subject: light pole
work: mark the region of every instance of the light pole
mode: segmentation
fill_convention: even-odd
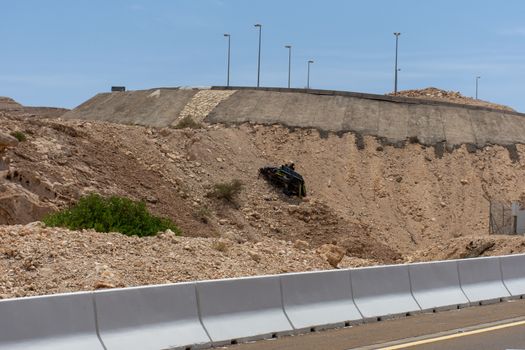
[[[398,39],[401,34],[400,32],[395,32],[393,33],[396,37],[396,41],[395,56],[395,75],[394,90],[394,94],[397,94],[398,80],[398,67],[397,69],[398,61]]]
[[[308,60],[307,65],[307,89],[311,88],[310,87],[310,64],[311,64],[315,62],[312,60]]]
[[[476,76],[476,84],[475,97],[476,101],[478,98],[478,82],[481,77],[482,76]]]
[[[285,49],[286,47],[289,51],[288,70],[288,88],[290,88],[291,84],[291,56],[292,46],[290,45],[285,45]]]
[[[257,87],[261,86],[260,85],[260,71],[261,53],[261,39],[262,25],[260,24],[256,24],[253,26],[259,29],[259,35],[258,54],[258,59],[257,78]]]
[[[231,35],[227,33],[226,32],[223,36],[228,38],[228,43],[227,62],[227,85],[229,88],[230,82],[230,57],[231,39]]]

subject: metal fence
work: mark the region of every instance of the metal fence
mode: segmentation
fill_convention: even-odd
[[[508,203],[494,202],[490,201],[489,234],[505,234],[509,235],[516,234],[516,216],[512,216],[512,205]]]

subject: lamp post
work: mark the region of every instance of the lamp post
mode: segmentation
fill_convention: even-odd
[[[476,76],[476,81],[475,79],[476,83],[475,96],[476,101],[478,98],[478,82],[481,77],[482,76]]]
[[[312,60],[308,60],[307,65],[307,89],[311,88],[310,87],[310,65],[315,62]]]
[[[288,88],[290,88],[291,84],[291,56],[292,46],[290,45],[285,45],[285,49],[286,47],[289,51],[288,68]]]
[[[392,33],[396,36],[396,40],[395,57],[395,69],[394,94],[397,94],[398,80],[398,67],[397,69],[398,61],[398,39],[401,34],[400,32],[396,32]]]
[[[257,87],[261,86],[260,85],[260,71],[261,53],[261,39],[262,25],[260,24],[256,24],[253,26],[259,29],[259,35],[258,54],[258,59],[257,78]]]
[[[230,57],[231,39],[231,35],[227,33],[226,32],[223,36],[228,38],[228,43],[227,62],[227,85],[229,88],[230,84]]]

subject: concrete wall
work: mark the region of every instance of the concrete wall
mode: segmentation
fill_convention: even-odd
[[[270,88],[212,87],[212,90],[232,90],[232,95],[226,95],[208,115],[205,120],[211,123],[236,123],[253,122],[265,124],[279,123],[292,127],[316,128],[321,130],[335,132],[352,132],[384,138],[387,142],[396,143],[403,142],[409,139],[428,145],[433,145],[444,142],[450,145],[471,144],[481,147],[487,144],[509,145],[519,143],[525,143],[525,114],[497,110],[476,106],[468,106],[438,101],[337,91]],[[193,89],[171,89],[162,88],[148,90],[99,94],[62,117],[68,119],[83,119],[102,120],[130,124],[139,124],[157,127],[166,127],[173,125],[186,105],[190,104],[199,90]]]
[[[167,127],[176,119],[184,108],[199,90],[163,89],[153,89],[149,90],[132,91],[122,92],[100,93],[64,115],[61,118],[69,119],[100,120],[126,124],[136,124],[157,127]]]
[[[390,142],[395,143],[409,139],[418,140],[421,144],[433,145],[440,142],[445,142],[450,145],[474,144],[480,147],[487,144],[496,144],[505,145],[525,142],[525,115],[521,114],[476,107],[467,107],[446,103],[441,104],[428,101],[421,102],[413,99],[380,96],[374,97],[349,95],[290,92],[247,90],[240,90],[219,104],[209,115],[207,121],[214,123],[240,123],[249,121],[269,124],[280,123],[293,127],[311,127],[334,132],[352,132],[384,138]]]

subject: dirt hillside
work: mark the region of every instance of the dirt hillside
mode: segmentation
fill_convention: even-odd
[[[489,200],[507,201],[518,199],[525,194],[525,147],[519,144],[512,151],[500,146],[472,149],[465,146],[449,150],[410,143],[401,148],[385,144],[375,138],[348,133],[339,135],[308,129],[290,129],[278,125],[266,126],[247,123],[239,126],[205,125],[198,129],[153,128],[98,122],[24,116],[3,111],[0,115],[0,134],[23,133],[27,139],[0,152],[0,230],[0,294],[5,297],[188,280],[354,266],[521,252],[525,250],[524,238],[488,237]],[[92,192],[121,195],[145,201],[152,212],[173,219],[183,230],[183,238],[166,233],[158,237],[142,239],[113,234],[45,228],[36,222],[47,212],[68,206],[81,196]],[[298,171],[306,178],[308,198],[289,198],[258,177],[258,167],[271,164],[277,165],[294,160]],[[240,179],[244,186],[236,206],[206,196],[214,184]]]

